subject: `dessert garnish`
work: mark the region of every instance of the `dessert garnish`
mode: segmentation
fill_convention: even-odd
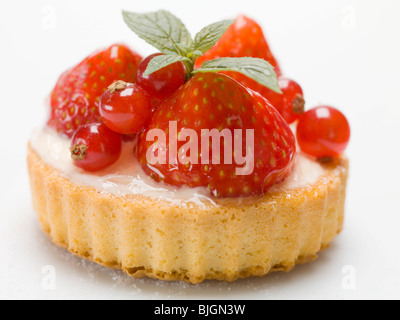
[[[271,64],[261,58],[239,57],[218,58],[206,61],[198,69],[193,68],[197,58],[212,48],[234,21],[221,21],[205,28],[193,40],[181,21],[167,12],[162,11],[143,15],[124,11],[124,17],[129,27],[141,37],[161,51],[163,55],[154,56],[149,63],[143,75],[150,75],[159,70],[174,63],[182,62],[186,69],[186,83],[157,107],[146,131],[140,134],[137,150],[139,160],[145,170],[154,180],[176,186],[201,187],[208,187],[213,195],[219,197],[231,197],[257,195],[267,191],[274,184],[284,179],[290,171],[295,151],[295,139],[288,125],[266,99],[254,92],[247,89],[228,77],[220,73],[225,71],[238,73],[268,87],[273,91],[280,93],[279,85]],[[148,140],[152,130],[160,130],[166,133],[166,139],[159,138],[155,143]],[[213,128],[220,135],[217,139],[224,138],[226,144],[215,147],[210,132]],[[191,136],[181,137],[177,143],[173,142],[174,136],[182,133],[182,129],[191,130]],[[234,143],[240,141],[241,145],[232,152]],[[149,152],[157,155],[153,162],[149,157]],[[165,159],[159,159],[162,153],[169,154]],[[241,172],[238,172],[238,157],[244,158],[239,160]],[[176,130],[171,129],[171,122],[176,126]],[[161,36],[166,33],[169,37]],[[155,30],[153,34],[148,30]]]
[[[112,130],[118,133],[126,135],[136,134],[144,129],[150,120],[152,115],[152,103],[151,96],[140,86],[136,83],[127,83],[119,81],[111,85],[101,98],[100,105],[100,114],[104,123]]]
[[[74,134],[72,138],[71,156],[76,166],[90,172],[95,172],[104,169],[113,164],[119,159],[121,152],[121,135],[118,134],[109,129],[104,123],[95,123],[91,124],[81,125]]]
[[[67,136],[74,134],[71,150],[72,159],[77,166],[89,171],[101,170],[116,162],[121,152],[121,140],[138,138],[135,154],[146,174],[156,181],[179,187],[207,187],[215,197],[231,197],[259,195],[268,191],[271,186],[284,180],[292,171],[296,150],[296,139],[288,124],[299,122],[297,132],[298,142],[302,151],[322,162],[328,162],[342,154],[348,144],[350,132],[347,121],[340,112],[332,108],[318,108],[305,113],[305,101],[301,87],[297,82],[282,76],[281,68],[270,49],[261,28],[254,20],[241,16],[236,20],[224,20],[205,27],[193,38],[181,20],[166,10],[142,14],[123,11],[123,17],[129,28],[140,37],[160,51],[143,59],[125,46],[116,45],[92,55],[61,76],[52,94],[52,115],[48,124]],[[317,115],[329,114],[328,118]]]
[[[345,116],[338,110],[329,106],[319,106],[304,113],[300,118],[297,129],[297,140],[302,151],[311,156],[315,157],[321,162],[326,163],[330,162],[344,153],[349,143],[351,132],[349,123]]]
[[[142,57],[125,46],[117,44],[111,46],[107,49],[95,52],[73,68],[64,72],[59,78],[55,87],[52,92],[50,102],[51,112],[48,125],[67,137],[72,137],[77,128],[81,125],[90,123],[101,122],[99,111],[99,106],[100,98],[110,84],[117,80],[123,80],[127,82],[136,82],[136,77],[137,69]]]

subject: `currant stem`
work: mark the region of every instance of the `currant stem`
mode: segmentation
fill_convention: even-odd
[[[303,114],[305,111],[305,101],[302,95],[298,94],[294,100],[293,101],[293,110],[294,114]]]
[[[70,147],[71,157],[74,161],[81,161],[85,159],[87,154],[86,153],[87,149],[88,151],[88,146],[75,144],[74,146]]]
[[[111,93],[113,93],[118,90],[123,90],[127,87],[127,83],[121,80],[119,80],[111,84],[108,88],[109,89]]]

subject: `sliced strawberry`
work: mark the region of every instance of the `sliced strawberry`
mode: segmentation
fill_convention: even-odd
[[[134,82],[136,79],[137,70],[142,57],[123,45],[113,45],[105,50],[99,51],[92,54],[75,67],[63,73],[59,79],[51,95],[51,112],[48,125],[61,133],[71,137],[78,127],[83,124],[100,122],[99,107],[100,98],[107,89],[110,84],[117,80],[122,80],[126,82]]]
[[[173,186],[208,187],[215,196],[226,197],[257,195],[266,191],[274,184],[285,178],[290,171],[296,149],[294,135],[286,122],[274,108],[260,95],[246,88],[227,76],[213,73],[197,74],[169,98],[162,103],[156,111],[147,130],[140,135],[137,150],[138,158],[145,172],[157,181],[162,181]],[[202,129],[218,129],[220,132],[226,128],[234,138],[234,129],[241,129],[242,145],[241,150],[235,150],[233,141],[231,147],[236,153],[241,152],[244,157],[248,153],[253,157],[254,169],[246,175],[237,175],[236,168],[245,166],[236,165],[234,154],[226,161],[225,149],[222,143],[219,152],[213,153],[212,143],[208,146],[211,164],[205,164],[201,156],[201,145]],[[198,138],[198,154],[194,156],[198,164],[194,163],[183,164],[179,160],[176,165],[169,157],[169,150],[173,148],[169,143],[170,130],[169,126],[172,121],[176,121],[178,134],[183,128],[195,130]],[[157,145],[146,136],[153,129],[159,129],[166,134],[166,142],[159,140]],[[157,156],[162,150],[166,150],[166,164],[154,163],[148,157],[149,151]],[[247,150],[246,129],[253,129],[254,139],[254,150]],[[191,156],[189,150],[184,148],[186,141],[177,143],[177,151],[182,151],[177,158],[181,160],[183,155]],[[220,157],[220,164],[215,164],[211,155]]]
[[[278,77],[282,74],[278,63],[271,51],[265,37],[261,26],[255,21],[243,15],[238,17],[233,25],[228,28],[228,29],[219,41],[207,52],[196,60],[196,68],[199,68],[205,61],[225,57],[249,57],[260,58],[266,60],[274,67]]]

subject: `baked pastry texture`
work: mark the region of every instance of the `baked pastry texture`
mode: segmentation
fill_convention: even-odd
[[[41,159],[33,149],[29,146],[28,161],[33,203],[43,229],[54,243],[78,256],[108,267],[120,269],[134,278],[147,277],[171,281],[180,280],[196,284],[208,279],[227,281],[256,276],[264,276],[273,271],[289,271],[297,264],[307,263],[315,259],[320,251],[328,246],[342,229],[348,170],[348,161],[344,156],[325,167],[325,174],[313,185],[293,190],[269,193],[260,197],[216,200],[218,206],[210,205],[201,206],[192,205],[184,207],[138,195],[134,195],[120,198],[110,194],[100,193],[93,188],[75,184]]]

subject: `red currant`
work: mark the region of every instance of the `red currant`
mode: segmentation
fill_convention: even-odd
[[[282,116],[289,124],[293,123],[300,118],[300,117],[304,112],[305,101],[304,101],[302,89],[299,84],[292,80],[285,78],[281,77],[279,80],[279,84],[282,94],[279,94],[272,91],[268,94],[267,98],[275,108],[279,111]]]
[[[300,119],[297,130],[297,138],[299,145],[303,152],[310,155],[321,159],[326,158],[333,158],[337,157],[343,153],[347,147],[350,139],[350,127],[346,118],[341,112],[334,108],[327,106],[320,106],[303,114]]]
[[[120,134],[129,135],[137,133],[144,129],[150,120],[152,115],[152,108],[150,96],[141,87],[136,84],[126,83],[122,81],[117,81],[111,85],[101,98],[100,105],[100,114],[105,124],[112,130]]]
[[[176,62],[147,76],[144,75],[144,71],[145,72],[149,63],[153,58],[163,54],[160,53],[151,55],[143,60],[140,64],[138,68],[137,83],[145,89],[152,97],[160,102],[165,99],[171,95],[180,87],[185,83],[186,75],[186,70],[184,64],[181,62]]]
[[[88,124],[80,126],[74,134],[72,138],[71,151],[71,155],[75,165],[80,168],[84,169],[84,170],[93,172],[102,170],[115,163],[119,159],[121,152],[121,136],[118,134],[112,131],[103,123],[97,123],[93,124]]]

